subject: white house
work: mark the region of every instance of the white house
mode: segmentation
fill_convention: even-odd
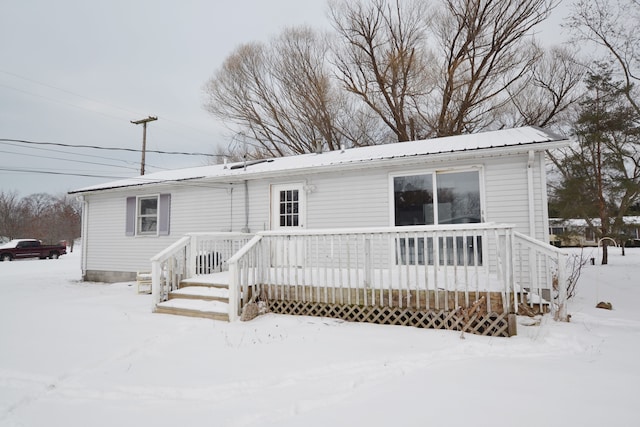
[[[525,127],[474,134],[334,151],[154,173],[71,191],[83,200],[82,267],[85,280],[107,282],[132,280],[138,271],[150,271],[152,257],[191,233],[217,232],[245,233],[248,237],[219,262],[224,264],[252,235],[291,235],[330,230],[335,233],[366,229],[384,229],[384,233],[408,230],[429,233],[441,230],[470,230],[488,224],[500,224],[544,246],[549,240],[545,163],[545,151],[567,145],[567,140],[541,129]],[[491,237],[452,237],[448,238],[400,237],[391,239],[396,246],[395,256],[386,248],[387,256],[396,267],[409,259],[416,265],[433,264],[433,251],[440,253],[440,260],[455,253],[459,259],[452,264],[479,265],[493,265],[502,271],[505,264],[491,255],[500,251],[500,242],[488,247]],[[304,252],[299,249],[286,256],[289,261],[299,255],[309,259],[309,241]],[[185,274],[196,272],[194,267],[186,267]],[[325,251],[321,255],[326,262],[329,257]],[[288,253],[285,244],[280,252]]]

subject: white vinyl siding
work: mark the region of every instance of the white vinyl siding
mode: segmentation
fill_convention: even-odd
[[[488,161],[485,168],[486,202],[485,209],[487,222],[510,224],[516,225],[516,230],[528,234],[529,228],[529,209],[527,175],[527,155],[510,156],[508,164],[505,158],[498,158]]]
[[[429,162],[427,158],[408,160],[402,164],[364,168],[335,170],[323,172],[292,174],[285,177],[261,177],[247,181],[249,207],[245,207],[245,183],[239,178],[234,182],[185,181],[180,183],[120,189],[86,194],[85,198],[89,205],[86,229],[86,270],[131,272],[150,269],[150,258],[187,233],[196,232],[242,231],[248,226],[250,233],[270,229],[271,200],[270,189],[274,185],[302,182],[306,200],[306,228],[310,229],[390,226],[392,222],[391,176],[424,171],[443,171],[480,168],[480,188],[483,211],[483,221],[516,225],[516,230],[529,234],[529,212],[527,188],[527,154],[518,155],[468,159],[464,161]],[[126,198],[151,194],[171,194],[170,236],[126,237]],[[544,216],[543,177],[540,170],[539,157],[534,163],[534,179],[536,230],[537,238],[542,239],[546,224]]]
[[[381,170],[355,171],[313,176],[309,186],[311,190],[307,195],[307,222],[308,228],[341,228],[354,227],[385,226],[389,224],[388,198],[387,188],[388,184],[388,171],[382,168]]]

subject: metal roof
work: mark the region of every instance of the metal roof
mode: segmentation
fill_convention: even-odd
[[[485,151],[497,155],[515,151],[544,150],[565,145],[569,142],[564,138],[542,129],[534,127],[517,128],[464,135],[354,148],[317,153],[298,155],[223,165],[221,164],[159,172],[100,184],[71,191],[70,194],[92,192],[119,188],[198,179],[234,180],[255,178],[266,175],[271,176],[330,168],[354,168],[360,166],[370,167],[374,163],[387,160],[421,157],[428,159],[439,156],[474,157],[479,155],[478,151]]]

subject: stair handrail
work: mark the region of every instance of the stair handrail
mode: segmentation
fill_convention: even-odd
[[[241,287],[243,284],[240,277],[241,269],[238,264],[246,256],[255,248],[256,248],[262,239],[262,235],[256,235],[237,252],[227,261],[229,270],[229,320],[234,321],[238,319],[239,313],[241,308],[240,303]],[[246,292],[247,288],[242,291]]]
[[[557,292],[557,303],[554,305],[552,300],[550,305],[554,319],[561,321],[568,321],[567,292],[567,277],[566,266],[568,255],[565,251],[557,247],[535,239],[520,232],[514,231],[514,238],[524,243],[530,250],[536,251],[546,256],[557,263],[557,285],[551,284],[550,289]]]
[[[191,240],[191,236],[187,235],[181,238],[151,258],[152,270],[152,300],[153,308],[155,308],[158,303],[160,303],[164,294],[168,295],[168,291],[163,293],[163,289],[166,285],[167,278],[163,273],[165,270],[162,265],[173,256],[190,245]]]

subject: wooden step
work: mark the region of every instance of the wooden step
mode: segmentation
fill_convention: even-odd
[[[168,300],[163,302],[159,303],[154,311],[158,313],[206,318],[225,321],[229,321],[228,308],[229,295],[228,284],[228,272],[224,272],[207,275],[202,275],[187,279],[181,281],[178,289],[169,293]]]
[[[228,287],[226,288],[211,286],[186,286],[174,291],[169,294],[169,300],[174,299],[187,299],[211,301],[219,301],[228,303],[229,294]]]
[[[229,278],[228,272],[223,272],[219,273],[215,273],[207,275],[201,275],[186,279],[182,280],[179,287],[194,286],[214,287],[223,288],[228,288]]]
[[[154,310],[155,313],[179,315],[193,317],[207,318],[216,320],[229,321],[228,310],[228,304],[217,300],[210,300],[183,298],[175,298],[159,303]]]

